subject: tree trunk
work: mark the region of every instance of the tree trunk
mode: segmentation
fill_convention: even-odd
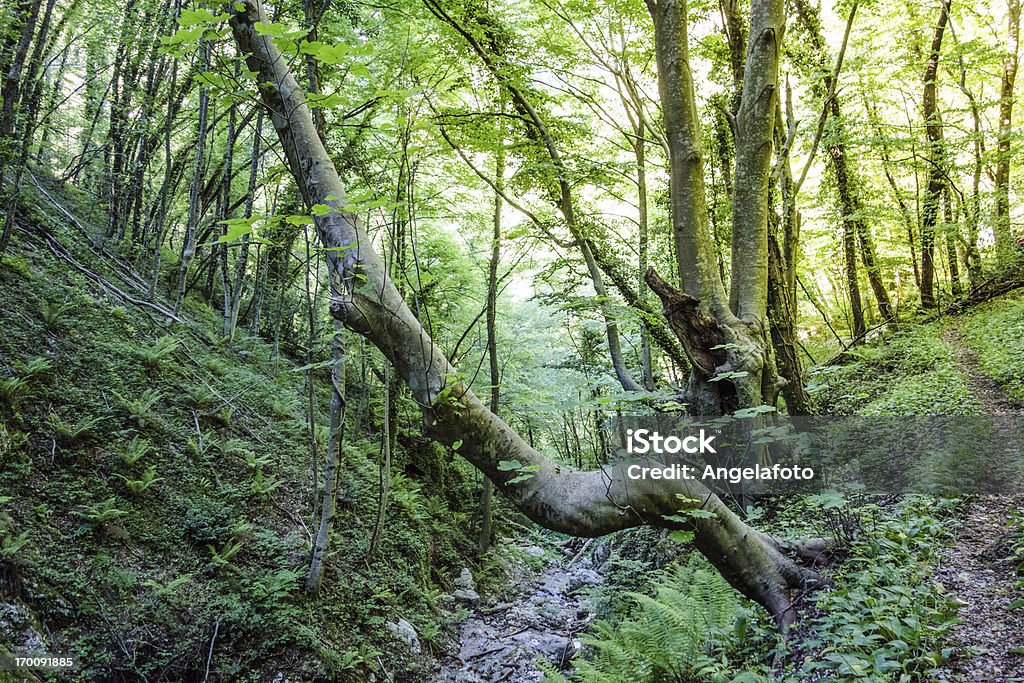
[[[331,525],[336,512],[340,451],[343,445],[344,437],[346,399],[345,388],[346,375],[342,324],[335,319],[332,343],[331,397],[328,427],[328,439],[326,447],[320,522],[311,552],[310,570],[306,583],[306,589],[312,596],[318,596],[321,588]],[[331,290],[333,296],[340,293],[336,284],[332,283]]]
[[[1020,12],[1020,0],[1007,0],[1008,14],[1007,12],[1008,30],[1006,50],[1004,55],[999,104],[999,120],[995,182],[995,205],[994,228],[997,258],[1001,264],[1012,260],[1014,256],[1014,242],[1011,230],[1009,192],[1011,160],[1012,115],[1014,103],[1014,89],[1018,63]]]
[[[493,225],[490,258],[488,264],[488,274],[486,312],[486,331],[490,386],[490,411],[498,416],[500,401],[500,371],[497,351],[496,312],[498,280],[498,270],[501,254],[503,200],[500,195],[504,188],[505,162],[505,149],[504,128],[500,117],[498,123],[498,137],[495,161],[495,181],[497,188],[494,199]],[[483,483],[481,506],[481,526],[478,546],[480,554],[486,553],[490,547],[492,528],[493,484],[485,475]],[[502,111],[504,111],[504,99],[499,95],[502,100]]]
[[[270,38],[259,35],[253,23],[262,19],[257,8],[251,3],[233,5],[230,26],[250,69],[257,72],[263,101],[267,105],[295,180],[307,204],[327,204],[334,212],[317,218],[316,227],[326,251],[329,271],[339,281],[342,294],[331,299],[332,315],[376,345],[408,385],[413,397],[423,407],[426,433],[443,443],[463,442],[458,452],[486,475],[526,515],[547,528],[582,536],[594,536],[647,523],[674,528],[678,523],[664,518],[688,504],[675,494],[702,502],[712,516],[692,522],[697,546],[734,586],[766,608],[784,629],[794,620],[791,591],[819,583],[820,577],[786,557],[774,540],[749,528],[713,494],[694,481],[656,482],[629,479],[621,465],[598,471],[581,471],[546,459],[484,405],[462,381],[399,294],[355,215],[345,211],[345,192],[336,171],[318,137],[302,92],[282,55]],[[514,459],[535,469],[530,478],[512,483],[521,473],[499,469],[499,460]]]
[[[939,17],[934,28],[924,79],[922,108],[926,129],[929,162],[925,195],[923,202],[921,222],[921,304],[924,309],[937,307],[935,291],[935,233],[939,216],[941,197],[946,182],[942,122],[937,106],[937,82],[940,50],[948,19],[951,0],[941,0]]]
[[[187,283],[188,268],[196,248],[196,230],[200,215],[200,195],[202,184],[208,101],[208,87],[200,88],[199,99],[196,149],[194,171],[190,189],[187,224],[179,266],[176,301],[174,308],[175,315],[179,312],[182,304]],[[204,41],[203,46],[203,63],[208,69],[210,57],[210,45]]]
[[[236,264],[226,335],[232,340],[236,330],[245,281],[245,275],[247,271],[250,240],[249,234],[244,234],[241,240],[240,252]],[[260,160],[264,112],[261,106],[258,111],[254,129],[250,160],[250,174],[244,213],[244,217],[248,219],[252,217]]]

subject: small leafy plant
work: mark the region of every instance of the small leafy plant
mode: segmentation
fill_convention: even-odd
[[[123,444],[117,448],[117,453],[121,461],[125,466],[130,467],[134,465],[147,455],[151,449],[151,445],[148,440],[135,436],[129,441]]]
[[[157,471],[157,467],[154,465],[147,468],[139,479],[135,479],[121,474],[115,474],[114,476],[122,480],[126,487],[132,495],[137,496],[142,494],[154,484],[162,480],[162,478],[156,476]]]
[[[161,364],[171,356],[180,346],[180,342],[172,335],[164,335],[150,346],[142,349],[137,352],[138,356],[146,367],[152,370],[156,370],[160,368]]]
[[[40,302],[40,317],[46,329],[51,332],[58,330],[62,327],[64,315],[74,306],[70,302],[56,303],[52,303],[46,299]]]
[[[57,414],[51,414],[47,421],[54,433],[57,441],[62,447],[71,447],[85,444],[93,440],[96,436],[97,429],[105,420],[100,416],[84,416],[72,423],[66,421]]]

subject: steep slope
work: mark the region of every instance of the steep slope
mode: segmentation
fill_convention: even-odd
[[[305,378],[313,371],[318,425],[326,424],[328,368],[304,369],[261,340],[242,335],[231,345],[218,337],[219,318],[206,303],[189,299],[179,323],[170,323],[160,299],[145,303],[144,282],[112,248],[91,247],[88,203],[46,182],[28,193],[11,250],[0,266],[0,643],[16,649],[35,644],[51,654],[76,654],[82,661],[77,680],[309,680],[313,679],[370,680],[392,674],[414,681],[430,663],[390,637],[386,622],[404,618],[421,628],[421,637],[444,641],[444,622],[434,611],[441,591],[466,563],[472,546],[461,501],[471,501],[470,481],[449,456],[428,443],[404,438],[394,461],[399,472],[410,449],[421,449],[420,461],[436,462],[435,472],[395,475],[386,527],[375,561],[365,560],[376,512],[379,442],[372,431],[348,440],[343,451],[339,507],[322,599],[309,601],[302,592],[325,438],[314,459],[306,417]],[[373,425],[379,410],[370,400],[366,423]]]

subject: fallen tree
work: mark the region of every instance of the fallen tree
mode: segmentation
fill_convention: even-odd
[[[658,482],[629,480],[622,465],[584,472],[552,461],[528,445],[509,425],[489,410],[464,383],[401,297],[355,214],[347,210],[346,191],[318,135],[299,84],[272,37],[261,35],[254,24],[264,20],[258,2],[232,3],[230,23],[234,39],[258,79],[262,101],[267,107],[302,197],[309,207],[323,205],[314,222],[334,285],[331,312],[337,320],[375,345],[395,368],[423,410],[425,433],[443,444],[461,443],[458,452],[487,476],[518,509],[543,527],[578,536],[597,536],[644,524],[694,530],[696,546],[737,590],[765,607],[784,631],[793,620],[793,593],[822,583],[817,573],[785,555],[783,543],[748,526],[707,488],[695,481]],[[695,282],[684,265],[699,264],[697,284],[717,287],[707,304],[650,276],[648,281],[657,285],[672,329],[679,335],[695,366],[692,384],[714,405],[756,405],[776,390],[765,331],[767,167],[772,129],[759,118],[763,109],[774,120],[773,68],[763,69],[773,59],[777,70],[779,27],[782,0],[755,0],[748,70],[757,71],[749,96],[745,87],[739,120],[751,136],[751,147],[736,161],[744,170],[736,175],[760,184],[747,192],[757,195],[764,189],[764,206],[738,212],[742,244],[734,250],[735,307],[728,306],[718,274],[706,275],[715,265],[693,240],[707,238],[702,177],[699,181],[699,136],[689,139],[687,156],[674,156],[672,170],[688,164],[686,185],[673,180],[673,212],[678,244],[687,250],[680,265],[684,284]],[[678,27],[686,4],[662,1],[652,11],[657,25],[667,17]],[[737,382],[709,382],[723,367],[748,372]],[[680,509],[700,507],[712,514],[680,521]],[[501,460],[518,460],[522,469],[507,471],[498,467]],[[694,139],[698,149],[696,172],[691,164]],[[696,120],[696,111],[687,111],[690,123]],[[736,267],[737,259],[750,267]],[[702,286],[692,291],[708,294]]]

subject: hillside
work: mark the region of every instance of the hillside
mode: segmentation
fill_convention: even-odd
[[[305,371],[301,360],[243,333],[230,343],[218,336],[219,321],[209,308],[191,301],[173,325],[163,313],[170,305],[159,295],[149,302],[129,262],[89,246],[88,204],[50,184],[30,194],[14,238],[18,254],[5,256],[0,271],[0,396],[0,520],[3,594],[0,627],[9,646],[42,645],[47,652],[77,653],[83,663],[77,680],[250,680],[336,677],[345,680],[422,670],[422,661],[396,645],[385,624],[403,618],[419,626],[421,637],[446,637],[438,600],[472,555],[467,525],[470,476],[451,456],[427,442],[401,439],[393,460],[400,473],[415,449],[418,467],[394,478],[386,529],[374,559],[366,557],[377,508],[379,443],[354,438],[346,443],[340,474],[339,508],[323,596],[315,602],[304,597],[319,458],[311,458],[305,380],[313,377],[318,424],[324,424],[328,382],[323,368]],[[365,418],[371,423],[381,408],[374,403]]]

